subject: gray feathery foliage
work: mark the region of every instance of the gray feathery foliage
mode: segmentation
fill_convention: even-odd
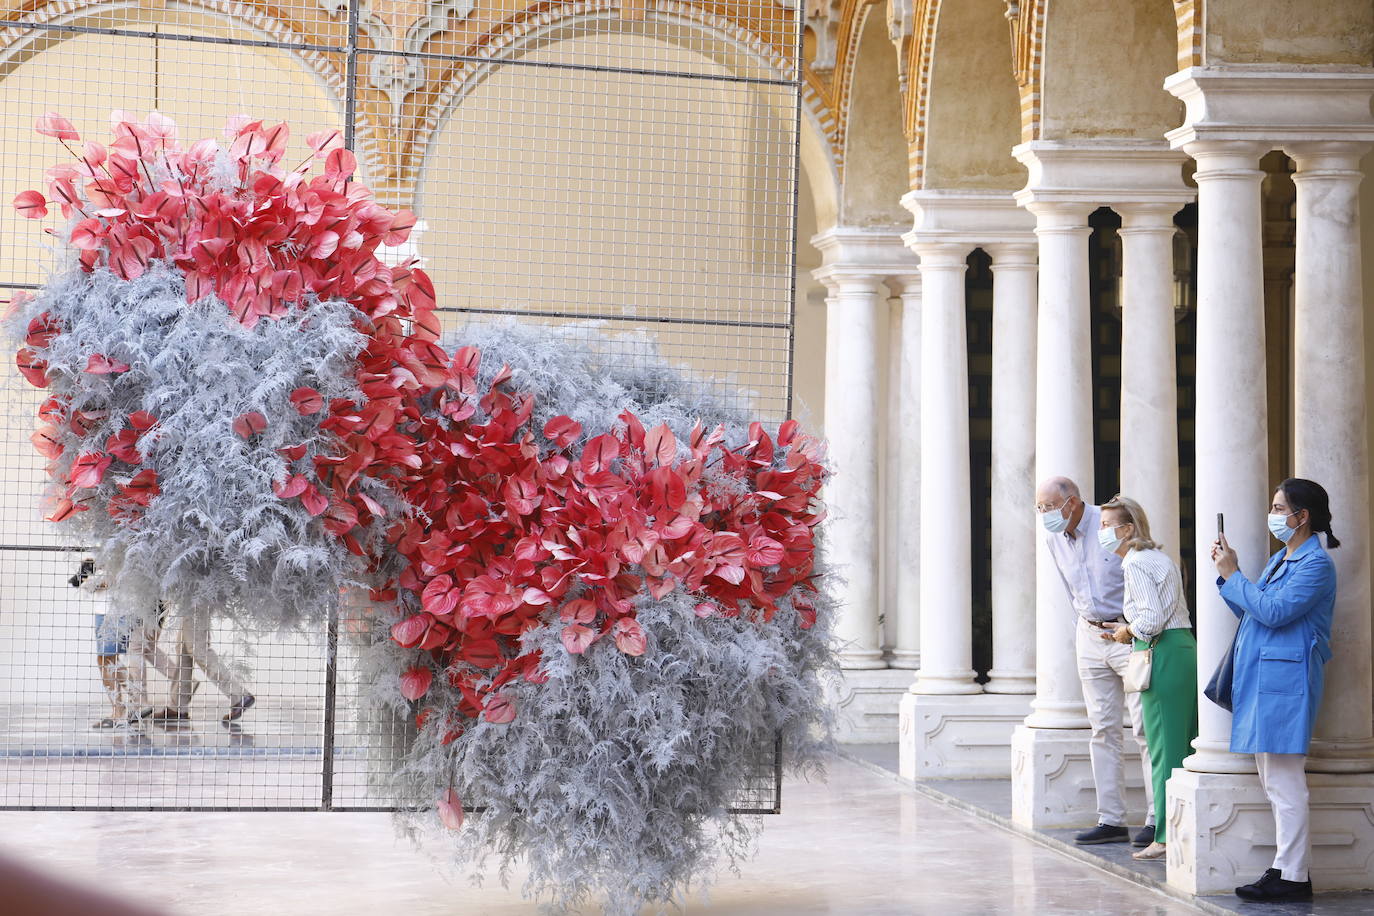
[[[122,524],[105,511],[118,490],[139,468],[115,461],[93,492],[90,508],[61,524],[65,535],[95,547],[101,566],[112,573],[115,606],[126,614],[144,613],[161,599],[189,608],[213,610],[243,623],[288,625],[319,617],[339,600],[340,588],[360,580],[360,563],[295,499],[278,499],[271,486],[293,472],[317,482],[311,457],[325,452],[333,436],[318,427],[328,410],[303,417],[288,398],[297,387],[313,387],[325,398],[357,397],[354,360],[366,341],[354,324],[357,312],[344,301],[313,302],[278,320],[264,319],[250,330],[235,322],[215,296],[188,306],[182,272],[167,263],[156,263],[141,278],[125,282],[103,268],[88,274],[74,267],[56,275],[14,321],[10,335],[21,340],[30,319],[48,312],[63,329],[39,355],[48,362],[52,395],[92,418],[86,436],[63,424],[50,501],[61,496],[73,463],[82,452],[104,452],[107,437],[129,427],[129,415],[147,410],[158,424],[136,442],[145,467],[156,469],[160,490],[139,520]],[[267,417],[266,429],[246,440],[232,431],[235,418],[256,411]],[[85,371],[91,354],[101,354],[131,366],[122,374],[94,375]],[[277,449],[305,444],[305,458],[290,462]]]
[[[494,858],[503,882],[519,859],[529,867],[524,893],[560,913],[599,899],[608,913],[633,914],[646,904],[679,905],[691,888],[704,885],[721,862],[735,868],[750,852],[761,821],[727,812],[753,784],[770,779],[774,741],[781,739],[784,768],[795,773],[814,774],[830,741],[831,717],[821,686],[837,667],[830,642],[835,601],[824,591],[816,597],[817,623],[807,630],[787,598],[771,622],[694,615],[694,596],[676,591],[660,601],[641,594],[636,615],[648,642],[643,656],[626,656],[604,637],[581,655],[568,654],[559,640],[561,625],[553,619],[523,637],[523,650],[542,649],[548,683],[508,685],[518,713],[509,725],[470,721],[458,739],[444,745],[445,726],[410,727],[414,708],[399,693],[398,676],[414,656],[388,639],[389,620],[381,620],[362,656],[362,681],[369,686],[362,727],[392,753],[377,759],[373,785],[401,808],[400,827],[416,840],[436,832],[435,802],[452,787],[469,807],[479,806],[456,837],[455,864],[485,868]],[[572,330],[536,329],[507,323],[467,326],[456,336],[483,351],[479,391],[508,363],[516,390],[535,394],[534,429],[555,415],[570,415],[584,426],[584,439],[608,431],[627,408],[648,427],[665,421],[682,442],[697,420],[725,423],[734,443],[745,437],[746,413],[724,406],[708,385],[666,365],[651,342],[642,337],[602,338],[599,344]],[[438,677],[422,704],[440,709],[456,707],[459,693]],[[439,843],[455,845],[454,835],[441,833]]]

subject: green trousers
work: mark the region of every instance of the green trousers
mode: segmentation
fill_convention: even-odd
[[[1192,742],[1198,735],[1198,696],[1196,662],[1196,643],[1190,629],[1167,629],[1155,643],[1150,688],[1141,693],[1143,717],[1152,770],[1153,794],[1155,808],[1156,842],[1166,843],[1166,783],[1175,768],[1181,767],[1183,760],[1193,752]],[[1139,650],[1149,647],[1147,642],[1136,640],[1135,648]]]

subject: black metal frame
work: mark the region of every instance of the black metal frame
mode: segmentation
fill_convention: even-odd
[[[791,79],[696,73],[677,70],[570,63],[539,62],[483,56],[401,51],[358,47],[360,0],[348,0],[346,45],[329,45],[193,35],[181,33],[49,23],[19,19],[0,22],[0,28],[138,38],[155,40],[341,54],[345,56],[344,143],[351,150],[356,148],[358,56],[396,56],[482,64],[517,65],[553,69],[626,74],[791,88],[796,94],[797,138],[794,155],[791,213],[794,231],[789,261],[790,273],[795,273],[797,242],[795,233],[800,177],[800,126],[803,80],[800,65]],[[334,805],[338,677],[339,619],[335,612],[327,619],[320,804],[316,806],[288,805],[0,805],[0,811],[284,812],[382,812],[399,810],[392,806]],[[791,286],[787,321],[748,321],[702,318],[521,310],[499,310],[476,307],[439,307],[441,312],[658,324],[786,330],[788,343],[786,404],[789,415],[792,410],[796,305],[795,284]],[[769,815],[781,813],[783,748],[780,734],[772,744],[772,776],[773,804],[769,807],[731,807],[729,813],[739,815]],[[0,552],[84,552],[90,548],[59,544],[0,544]],[[803,30],[798,17],[794,60],[801,61]],[[0,281],[0,286],[12,289],[39,289],[39,284]],[[475,806],[469,813],[479,813],[484,809]]]

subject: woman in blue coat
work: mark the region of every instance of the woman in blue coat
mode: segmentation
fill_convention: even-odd
[[[1336,587],[1335,567],[1317,535],[1325,534],[1327,549],[1340,546],[1332,533],[1328,493],[1317,483],[1302,479],[1284,480],[1274,495],[1268,518],[1270,532],[1286,546],[1271,557],[1258,581],[1251,582],[1238,568],[1236,554],[1221,534],[1211,549],[1221,596],[1240,621],[1233,651],[1232,720],[1231,752],[1254,754],[1261,785],[1275,815],[1277,852],[1273,865],[1256,883],[1236,888],[1236,894],[1246,900],[1272,902],[1311,899],[1308,794],[1304,763],[1322,694],[1324,665],[1332,656],[1329,642]]]

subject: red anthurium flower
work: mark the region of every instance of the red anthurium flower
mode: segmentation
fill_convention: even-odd
[[[38,118],[34,130],[41,135],[52,137],[61,140],[80,141],[79,135],[70,121],[64,117],[54,112],[48,112]]]
[[[29,383],[40,388],[47,387],[50,381],[47,372],[48,365],[45,360],[40,359],[32,349],[25,348],[18,351],[16,361],[18,370]]]
[[[291,401],[301,415],[310,415],[318,412],[324,408],[323,398],[314,388],[302,387],[294,390],[289,397]]]
[[[391,636],[396,643],[404,648],[414,648],[420,644],[433,618],[424,614],[418,614],[409,616],[393,625],[391,629]]]
[[[310,483],[304,475],[294,474],[279,483],[273,483],[273,492],[281,499],[289,499],[301,495]]]
[[[130,503],[146,507],[150,504],[153,497],[160,494],[156,471],[152,469],[144,469],[134,476],[127,484],[123,484],[119,488],[121,496]]]
[[[70,517],[77,512],[85,511],[90,507],[73,502],[72,499],[64,498],[59,500],[52,514],[46,517],[45,520],[56,523],[60,523]]]
[[[118,460],[131,465],[142,464],[143,458],[134,445],[140,435],[136,429],[125,429],[108,437],[105,444],[105,451]]]
[[[400,690],[403,696],[410,700],[416,700],[425,695],[431,686],[433,673],[428,667],[412,667],[403,672],[400,679]]]
[[[315,485],[308,483],[300,495],[301,503],[312,517],[321,515],[329,506],[329,499],[321,494]]]
[[[112,359],[103,354],[95,353],[89,357],[85,370],[89,374],[101,375],[108,374],[118,374],[128,371],[130,367],[127,363]]]
[[[489,722],[495,724],[505,724],[514,720],[516,713],[515,705],[511,699],[503,694],[496,694],[489,698],[483,710],[483,717]]]
[[[573,623],[564,627],[560,636],[562,642],[566,650],[572,654],[581,654],[596,640],[598,635],[596,631],[577,623]]]
[[[233,423],[233,431],[242,438],[247,439],[265,430],[267,425],[266,417],[258,412],[251,412],[240,415]]]
[[[456,792],[450,788],[444,794],[438,802],[437,808],[441,822],[445,828],[455,831],[461,829],[464,821],[464,809],[460,799]]]
[[[58,458],[64,452],[64,446],[60,443],[58,430],[50,425],[43,425],[30,435],[30,439],[37,451],[45,457],[52,459]]]
[[[73,486],[79,488],[92,488],[99,485],[105,472],[113,461],[111,456],[99,453],[84,453],[75,460],[71,473],[70,481]]]
[[[544,436],[561,448],[569,447],[582,435],[582,427],[580,423],[566,416],[557,416],[548,421],[545,425],[543,431]]]
[[[646,639],[642,627],[634,618],[625,617],[616,621],[612,628],[612,633],[617,648],[626,655],[637,656],[643,655],[646,650]]]
[[[19,193],[13,200],[13,206],[24,217],[30,219],[39,219],[48,216],[47,200],[40,192],[28,190]]]

